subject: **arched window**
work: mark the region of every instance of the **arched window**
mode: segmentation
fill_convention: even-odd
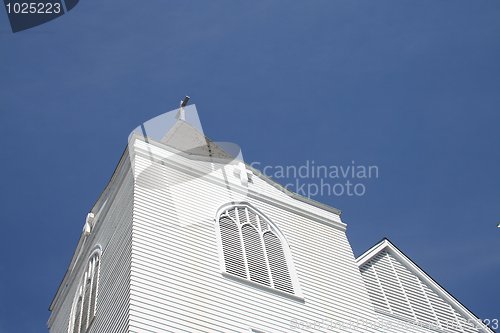
[[[217,215],[217,226],[224,272],[229,275],[244,279],[293,295],[298,295],[300,289],[296,278],[290,253],[285,239],[274,224],[249,204],[241,204],[225,205]]]
[[[73,305],[72,313],[70,317],[70,323],[68,331],[70,333],[86,333],[95,315],[99,276],[100,258],[100,251],[95,251],[88,261],[82,280],[77,290],[77,293]]]

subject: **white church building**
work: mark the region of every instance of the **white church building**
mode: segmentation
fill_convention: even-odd
[[[130,136],[127,147],[106,187],[88,214],[81,236],[67,271],[50,306],[49,329],[50,333],[179,332],[414,332],[418,333],[451,332],[493,332],[386,238],[357,258],[353,254],[339,210],[292,193],[244,162],[241,154],[234,145],[212,142],[203,133],[193,104],[158,117],[138,127]]]

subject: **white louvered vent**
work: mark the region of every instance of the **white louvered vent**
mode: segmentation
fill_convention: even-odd
[[[97,252],[92,255],[87,265],[81,284],[78,288],[69,324],[68,331],[70,333],[86,333],[95,315],[97,295],[98,293],[98,285],[100,261],[99,253]]]
[[[247,261],[250,278],[251,281],[257,282],[265,285],[270,286],[269,272],[268,271],[266,261],[266,257],[264,253],[263,245],[258,231],[251,225],[245,223],[241,229],[243,237]]]
[[[245,209],[245,210],[248,215],[248,220],[254,227],[258,229],[259,228],[259,224],[257,216],[255,213],[247,209]]]
[[[94,265],[92,273],[92,279],[91,292],[92,290],[90,297],[91,297],[90,302],[90,311],[89,316],[92,318],[95,314],[96,305],[98,288],[98,277],[100,265],[100,261],[98,256],[95,256],[94,259],[93,265]]]
[[[89,309],[90,300],[91,288],[91,277],[90,272],[87,272],[85,278],[86,282],[84,282],[84,290],[85,290],[83,298],[83,307],[84,311],[82,314],[81,323],[81,327],[80,332],[85,332],[88,325],[89,314],[87,309]]]
[[[263,216],[248,205],[235,205],[225,210],[219,217],[219,228],[224,260],[225,272],[290,294],[295,293],[287,257],[283,248],[283,244],[278,235],[276,228]]]
[[[263,236],[272,277],[275,288],[286,292],[293,293],[293,289],[291,280],[287,265],[285,256],[280,242],[276,235],[269,231],[265,232]]]
[[[219,224],[221,237],[225,261],[226,272],[243,278],[247,278],[247,276],[243,254],[241,241],[239,235],[240,231],[238,225],[230,217],[220,217]]]
[[[361,273],[365,278],[365,282],[366,286],[371,298],[376,310],[381,310],[386,312],[390,312],[390,310],[387,299],[384,293],[381,285],[374,268],[372,265],[366,265],[361,268]]]
[[[449,332],[478,333],[482,331],[470,324],[448,303],[408,268],[399,262],[390,252],[383,250],[369,261],[363,264],[360,268],[367,289],[376,311],[384,313],[388,313],[413,322],[442,331]]]

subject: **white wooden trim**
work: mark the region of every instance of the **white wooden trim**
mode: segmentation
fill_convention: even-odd
[[[246,279],[240,277],[226,272],[222,272],[222,275],[225,277],[236,281],[256,288],[268,292],[287,298],[297,301],[301,303],[305,303],[305,299],[302,297],[295,294],[288,293],[274,288],[273,287],[269,287],[260,283],[256,282]]]

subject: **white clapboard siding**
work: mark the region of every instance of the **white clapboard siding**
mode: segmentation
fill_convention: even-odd
[[[292,198],[255,175],[247,189],[243,187],[232,166],[215,165],[211,174],[197,175],[196,170],[207,170],[206,163],[185,158],[179,154],[165,160],[165,150],[137,140],[134,160],[136,181],[134,192],[134,211],[130,301],[130,332],[249,332],[251,328],[264,332],[294,332],[293,322],[311,323],[315,321],[350,322],[360,320],[375,321],[376,316],[345,234],[345,227],[337,214]],[[290,247],[304,301],[226,277],[222,273],[217,238],[218,228],[215,220],[218,208],[233,201],[250,203],[268,217],[283,233]],[[377,329],[364,328],[338,329],[337,332],[375,332]],[[255,256],[253,266],[257,272],[265,269]],[[255,277],[265,284],[269,283],[258,273]],[[247,242],[255,242],[249,230]]]
[[[71,311],[77,290],[92,250],[97,246],[102,247],[99,281],[96,308],[96,315],[88,330],[89,333],[128,332],[129,295],[130,285],[131,245],[132,217],[133,207],[133,187],[134,181],[126,155],[116,170],[112,180],[104,192],[96,207],[95,225],[90,236],[82,248],[82,252],[78,259],[74,258],[70,268],[74,265],[74,269],[68,271],[62,283],[59,291],[53,303],[48,325],[50,333],[67,333],[69,328]]]
[[[480,320],[471,315],[467,316],[469,323],[463,314],[465,310],[459,311],[459,302],[446,300],[437,290],[435,283],[430,284],[423,280],[409,265],[409,261],[401,256],[395,254],[400,252],[389,241],[384,240],[378,252],[374,253],[368,258],[361,258],[363,262],[360,267],[369,295],[379,316],[380,324],[385,332],[451,332],[466,333],[491,332],[486,329],[482,330],[470,323],[480,323]],[[383,244],[388,249],[382,249]]]

